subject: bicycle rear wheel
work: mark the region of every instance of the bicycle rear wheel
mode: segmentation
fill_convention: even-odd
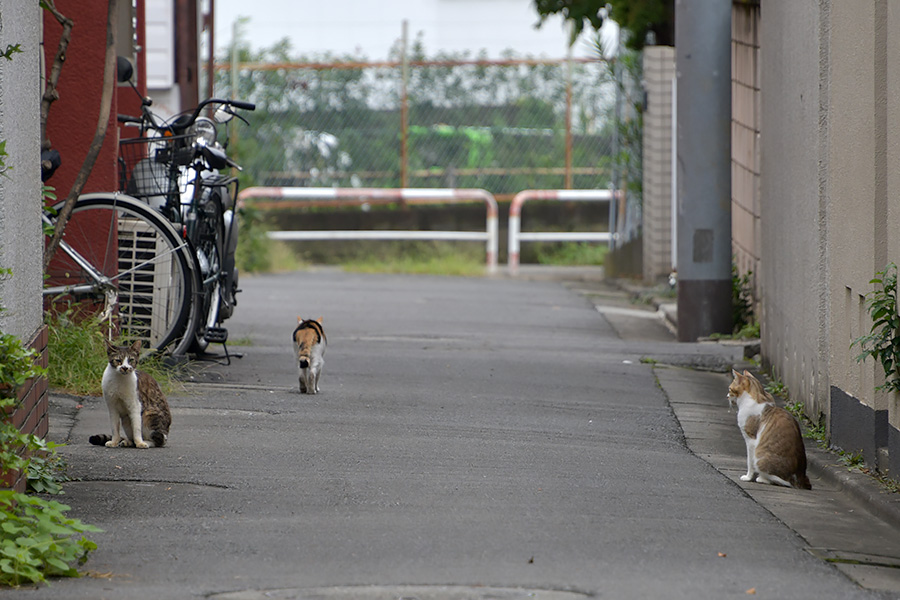
[[[131,340],[141,339],[145,348],[184,355],[191,340],[184,332],[193,330],[192,294],[200,283],[189,248],[169,222],[144,202],[122,194],[89,194],[79,197],[62,238],[66,246],[58,250],[46,273],[44,296],[56,303],[63,302],[81,312],[96,312],[111,304],[121,337]],[[58,212],[63,206],[61,202],[52,207]]]

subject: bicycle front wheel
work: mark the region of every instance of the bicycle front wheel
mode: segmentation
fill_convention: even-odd
[[[46,272],[44,295],[56,304],[63,302],[83,313],[97,313],[104,308],[111,309],[121,337],[130,341],[141,340],[146,348],[183,356],[191,340],[184,332],[193,329],[192,294],[199,280],[189,248],[173,226],[146,203],[122,194],[87,194],[79,198],[65,227],[63,242]],[[53,207],[55,215],[63,206],[61,202]]]
[[[202,355],[208,348],[207,332],[220,325],[219,311],[222,291],[224,224],[222,208],[218,198],[211,196],[201,203],[197,223],[197,230],[195,250],[200,267],[201,285],[202,292],[197,299],[199,315],[197,328],[190,349]]]

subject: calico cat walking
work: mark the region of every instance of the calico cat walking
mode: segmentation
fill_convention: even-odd
[[[298,324],[292,334],[292,338],[295,354],[298,364],[300,393],[315,394],[319,392],[319,381],[324,365],[324,357],[327,341],[322,324],[322,317],[315,320],[308,320],[298,317]]]
[[[747,369],[742,374],[733,369],[734,378],[728,389],[728,399],[732,407],[737,406],[737,421],[746,445],[747,455],[747,473],[741,477],[741,481],[755,481],[805,489],[812,489],[806,473],[807,464],[804,444],[798,422],[788,411],[775,405],[774,399]]]
[[[136,369],[141,351],[141,343],[139,339],[130,346],[117,346],[107,341],[108,364],[102,376],[102,390],[109,412],[112,435],[96,435],[89,438],[90,443],[110,447],[124,446],[142,448],[150,447],[144,438],[149,438],[158,448],[165,445],[171,423],[171,415],[166,398],[155,379],[150,375]]]

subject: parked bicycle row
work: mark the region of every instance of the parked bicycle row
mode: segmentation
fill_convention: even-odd
[[[210,342],[225,343],[228,331],[221,325],[233,314],[239,290],[235,254],[238,238],[235,202],[238,192],[238,179],[225,172],[226,167],[241,169],[226,153],[227,139],[220,144],[218,126],[240,116],[236,110],[255,110],[250,102],[212,98],[201,102],[195,109],[164,120],[153,112],[151,99],[142,97],[140,116],[118,115],[119,122],[137,129],[136,136],[119,143],[119,189],[80,196],[65,227],[64,239],[46,274],[44,293],[46,303],[98,314],[109,325],[111,334],[142,340],[144,347],[178,356],[205,352]],[[43,216],[46,226],[54,227],[63,202],[47,208]],[[127,60],[119,60],[119,82],[131,82],[133,72]]]

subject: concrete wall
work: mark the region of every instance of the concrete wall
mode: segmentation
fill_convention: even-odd
[[[13,270],[13,276],[0,282],[0,303],[7,309],[0,313],[0,331],[12,333],[27,343],[42,325],[41,289],[42,285],[42,240],[40,220],[41,201],[39,100],[40,96],[40,32],[42,9],[34,2],[23,8],[18,0],[0,0],[0,12],[3,16],[3,44],[20,44],[23,53],[15,55],[11,61],[0,59],[0,140],[6,140],[6,165],[11,168],[0,179],[0,267]]]
[[[19,44],[23,51],[10,61],[0,58],[0,139],[6,142],[6,176],[0,176],[0,267],[12,270],[12,277],[0,279],[0,303],[6,310],[0,312],[0,332],[13,334],[36,351],[40,365],[47,367],[47,328],[43,324],[41,291],[43,238],[41,228],[40,131],[39,111],[41,9],[36,2],[23,9],[19,0],[0,0],[0,12],[3,16],[2,44]],[[27,381],[17,389],[18,406],[11,416],[13,422],[21,431],[44,437],[48,430],[48,398],[46,377]],[[26,481],[21,473],[6,472],[0,480],[0,488],[10,488],[25,492]]]
[[[644,49],[643,64],[644,84],[647,97],[647,106],[644,114],[643,143],[643,277],[645,281],[651,282],[667,278],[672,270],[672,194],[673,82],[675,74],[675,48],[662,46],[651,46]]]
[[[886,188],[886,212],[885,229],[887,233],[886,254],[887,260],[900,263],[900,167],[900,104],[900,6],[895,2],[887,2],[884,33],[886,37],[884,58],[879,54],[879,62],[887,60],[884,95],[877,98],[878,106],[884,105],[884,114],[879,116],[875,126],[885,132],[883,151],[885,164],[880,166],[886,170],[884,181]],[[897,479],[900,472],[900,396],[893,394],[887,398],[886,407],[888,411],[888,428],[889,467],[893,477]]]
[[[826,103],[829,131],[826,153],[829,194],[827,248],[829,265],[830,323],[831,430],[833,443],[852,451],[861,450],[870,465],[876,461],[878,448],[886,444],[884,432],[878,431],[886,426],[886,395],[874,393],[874,388],[881,380],[871,361],[861,365],[854,360],[858,350],[849,348],[851,340],[868,331],[871,325],[864,303],[864,296],[872,288],[868,281],[887,263],[887,199],[884,144],[885,134],[886,39],[884,35],[886,2],[876,2],[854,7],[834,1],[830,6],[830,27],[827,32],[828,62],[831,72]]]
[[[859,352],[850,342],[869,331],[872,324],[865,307],[865,296],[874,287],[868,282],[888,263],[900,261],[900,5],[883,0],[860,4],[828,0],[762,1],[760,43],[761,109],[761,272],[763,356],[798,399],[803,400],[810,415],[824,414],[828,419],[830,442],[851,452],[861,452],[869,464],[900,475],[900,397],[874,391],[884,379],[879,365],[854,360]]]
[[[798,0],[790,2],[762,2],[760,22],[760,66],[761,109],[760,190],[761,264],[758,283],[762,301],[760,317],[763,359],[788,386],[795,400],[802,400],[812,415],[828,411],[828,318],[829,303],[825,221],[830,197],[827,179],[820,178],[828,169],[828,143],[827,84],[820,88],[820,82],[827,79],[829,66],[819,40],[828,32],[827,16],[820,13],[820,3],[815,0]]]

